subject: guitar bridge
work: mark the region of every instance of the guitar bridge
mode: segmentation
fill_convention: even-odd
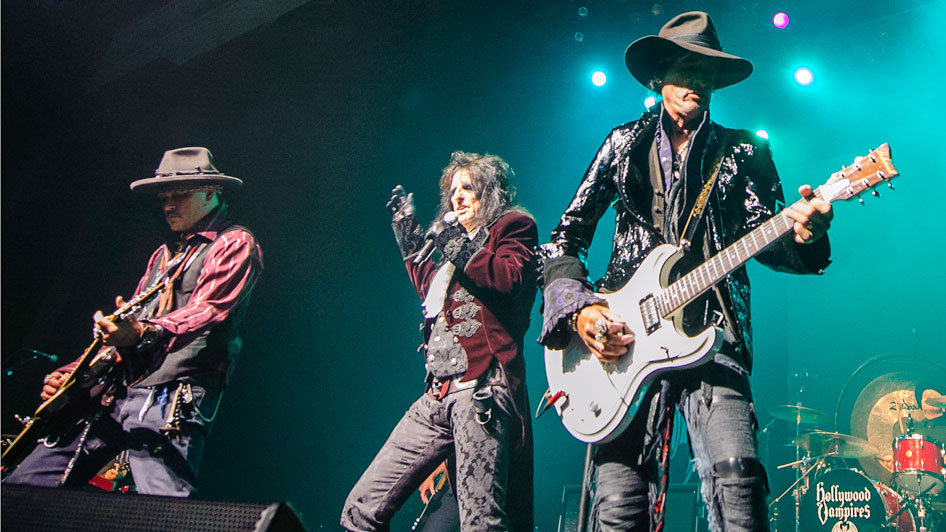
[[[660,328],[660,317],[656,300],[651,293],[639,302],[640,313],[647,335],[651,334]]]

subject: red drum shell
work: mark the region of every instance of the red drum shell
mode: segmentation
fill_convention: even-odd
[[[902,490],[912,493],[939,494],[946,486],[946,469],[944,469],[944,447],[940,442],[932,438],[919,434],[897,436],[892,445],[894,462],[894,471],[892,482]]]

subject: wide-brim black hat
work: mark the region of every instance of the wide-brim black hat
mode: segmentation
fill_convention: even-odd
[[[241,189],[243,183],[241,179],[223,174],[214,166],[212,153],[205,147],[188,147],[166,151],[153,177],[137,180],[131,183],[130,187],[133,191],[145,193],[155,193],[158,189],[172,185],[184,185],[193,183],[195,185],[223,185],[227,191]]]
[[[662,27],[658,35],[646,36],[635,41],[628,46],[625,55],[625,60],[628,70],[640,83],[649,88],[652,80],[658,75],[662,75],[669,59],[683,52],[691,52],[699,54],[718,63],[717,81],[714,88],[721,88],[735,84],[747,78],[753,72],[753,66],[748,60],[723,52],[716,30],[707,13],[698,11],[694,11],[677,15]]]

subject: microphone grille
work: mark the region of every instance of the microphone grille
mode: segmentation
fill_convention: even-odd
[[[453,210],[444,214],[443,218],[443,222],[447,224],[452,225],[456,224],[458,220],[458,216]]]

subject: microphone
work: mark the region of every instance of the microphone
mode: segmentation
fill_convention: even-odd
[[[444,214],[441,222],[435,222],[427,232],[425,236],[426,241],[424,245],[418,253],[413,262],[415,265],[423,263],[430,258],[436,246],[434,240],[436,235],[445,229],[444,225],[455,225],[458,221],[458,217],[453,210]]]
[[[42,357],[54,362],[58,360],[57,356],[38,351],[37,350],[29,349],[28,351],[32,353],[34,359],[38,357]]]

